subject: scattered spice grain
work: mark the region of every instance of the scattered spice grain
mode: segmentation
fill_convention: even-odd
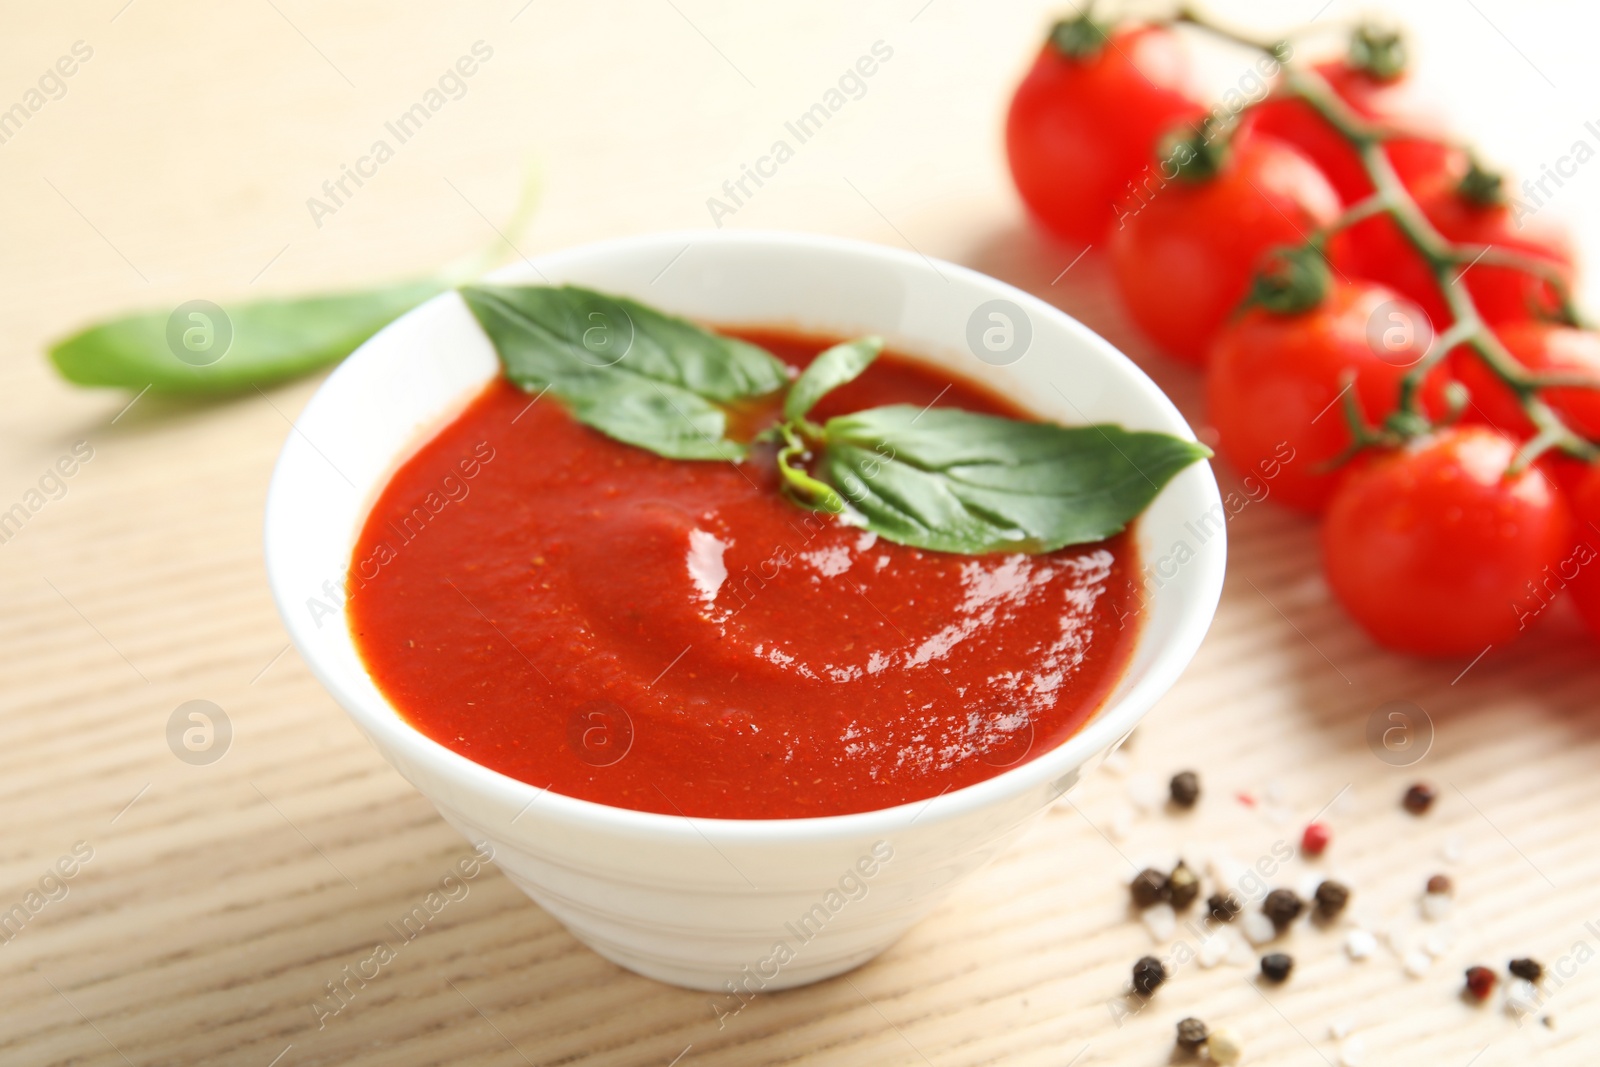
[[[1170,797],[1173,804],[1182,809],[1190,809],[1194,807],[1201,793],[1198,775],[1193,771],[1185,770],[1174,775],[1169,784]]]
[[[1182,1020],[1177,1024],[1176,1042],[1179,1048],[1187,1052],[1198,1052],[1205,1044],[1209,1035],[1208,1029],[1205,1023],[1197,1018],[1190,1017]]]
[[[1151,956],[1145,956],[1136,961],[1132,970],[1132,983],[1134,991],[1142,997],[1148,997],[1165,982],[1168,976],[1165,967],[1158,958]]]
[[[1425,783],[1419,782],[1411,786],[1404,795],[1402,802],[1404,809],[1414,815],[1423,815],[1430,809],[1436,798],[1437,794],[1433,787]]]
[[[1197,899],[1200,891],[1200,878],[1195,872],[1180,860],[1168,878],[1167,886],[1169,898],[1173,907],[1178,910],[1185,910]]]
[[[1511,961],[1508,968],[1511,974],[1519,978],[1536,983],[1541,979],[1543,972],[1542,964],[1530,958],[1519,958]]]
[[[1292,957],[1285,953],[1270,953],[1260,958],[1260,973],[1271,982],[1280,983],[1288,978],[1293,968],[1294,962]]]
[[[1304,901],[1292,890],[1279,888],[1269,892],[1263,903],[1262,911],[1272,923],[1275,928],[1280,932],[1296,919],[1302,912],[1305,906]]]
[[[1496,985],[1497,977],[1494,971],[1481,965],[1468,968],[1465,973],[1466,990],[1474,1000],[1481,1002],[1486,1000]]]
[[[1168,899],[1168,876],[1155,868],[1147,868],[1135,876],[1130,886],[1130,892],[1134,905],[1142,910]]]
[[[1330,920],[1342,913],[1348,903],[1350,896],[1350,889],[1342,883],[1329,879],[1321,882],[1317,887],[1314,894],[1316,916],[1323,920]]]

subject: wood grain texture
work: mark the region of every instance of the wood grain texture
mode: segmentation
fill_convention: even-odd
[[[1128,775],[1096,776],[882,958],[841,979],[754,1000],[720,1027],[708,997],[635,978],[585,950],[491,869],[320,1025],[317,1004],[469,849],[365,743],[287,645],[265,587],[259,543],[262,501],[273,458],[315,381],[203,405],[70,390],[39,358],[47,341],[100,314],[421,274],[483,245],[512,205],[530,152],[543,162],[548,198],[522,253],[635,231],[710,226],[706,203],[880,39],[895,57],[725,225],[821,230],[915,248],[996,274],[1062,305],[1132,353],[1196,420],[1197,380],[1144,347],[1117,310],[1099,253],[1051,245],[1029,232],[1009,192],[998,150],[998,116],[1049,15],[1047,6],[902,2],[763,5],[653,0],[566,6],[513,0],[452,5],[101,0],[12,12],[0,48],[2,109],[80,39],[94,54],[0,151],[7,327],[0,346],[0,510],[19,500],[79,440],[94,454],[0,551],[0,910],[22,901],[79,841],[93,856],[0,949],[0,1061],[8,1064],[759,1065],[1167,1064],[1174,1021],[1191,1013],[1242,1034],[1251,1064],[1335,1063],[1329,1024],[1346,1019],[1367,1042],[1369,1064],[1587,1064],[1600,1034],[1600,840],[1600,669],[1571,617],[1554,610],[1529,640],[1474,664],[1418,664],[1379,652],[1328,602],[1311,523],[1258,503],[1230,522],[1231,572],[1215,627],[1196,661],[1130,747]],[[1184,966],[1143,1012],[1114,1018],[1131,961],[1156,946],[1127,912],[1123,884],[1138,864],[1223,853],[1254,862],[1333,799],[1334,846],[1316,869],[1340,872],[1369,924],[1414,918],[1422,879],[1444,869],[1459,885],[1454,940],[1424,979],[1408,978],[1388,951],[1354,964],[1331,932],[1294,932],[1295,977],[1283,988],[1261,989],[1244,968]],[[1424,71],[1497,153],[1534,172],[1580,137],[1600,78],[1583,54],[1595,17],[1577,5],[1399,4],[1423,37]],[[305,203],[480,39],[495,53],[423,130],[319,226]],[[1460,969],[1523,955],[1572,964],[1544,1007],[1555,1029],[1461,1002]],[[1416,769],[1390,768],[1367,749],[1367,717],[1388,700],[1415,701],[1437,728],[1431,752]],[[179,762],[165,741],[169,715],[191,698],[223,706],[235,732],[225,758],[206,767]],[[1130,789],[1187,765],[1202,772],[1207,794],[1194,814],[1131,816]],[[1399,811],[1398,794],[1420,772],[1442,787],[1436,811],[1421,821]],[[1552,201],[1597,246],[1581,208],[1600,184],[1599,168]],[[1265,26],[1266,6],[1236,3],[1229,15]],[[1210,76],[1226,85],[1238,62],[1221,59]],[[1274,881],[1301,881],[1298,860]]]

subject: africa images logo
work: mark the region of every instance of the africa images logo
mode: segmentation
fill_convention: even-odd
[[[720,229],[724,218],[736,213],[770,179],[776,176],[780,167],[794,158],[797,146],[803,145],[817,135],[828,121],[851,101],[863,99],[868,90],[867,80],[894,56],[894,49],[881,39],[871,45],[869,54],[863,54],[839,76],[835,85],[827,89],[820,99],[792,120],[783,123],[787,137],[780,136],[773,141],[767,153],[757,157],[753,166],[742,163],[739,175],[724,182],[721,191],[725,199],[714,196],[707,198],[706,204],[712,222]]]

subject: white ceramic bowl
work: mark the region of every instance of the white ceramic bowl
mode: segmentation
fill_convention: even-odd
[[[844,972],[883,951],[961,879],[991,859],[1128,733],[1185,668],[1205,634],[1220,594],[1225,556],[1221,501],[1208,464],[1193,464],[1167,486],[1135,527],[1146,575],[1142,635],[1126,674],[1098,715],[1066,743],[984,782],[902,807],[841,816],[788,820],[691,819],[615,808],[540,790],[471,762],[407,726],[369,678],[348,631],[339,593],[357,533],[374,496],[399,461],[498,371],[495,353],[457,294],[430,301],[378,333],[332,374],[308,404],[281,452],[266,507],[265,552],[271,587],[289,634],[314,673],[386,757],[472,842],[488,842],[505,874],[594,951],[640,974],[674,984],[741,995],[802,984]],[[569,282],[626,295],[709,323],[779,325],[840,335],[883,334],[893,348],[989,386],[1044,417],[1069,424],[1095,420],[1192,437],[1177,409],[1140,370],[1104,340],[1055,308],[988,276],[897,250],[827,237],[777,233],[699,231],[622,239],[558,252],[501,273],[495,280]],[[1005,344],[1004,325],[981,306],[996,300],[1014,320],[1009,357],[988,350]],[[993,333],[981,361],[967,339]]]

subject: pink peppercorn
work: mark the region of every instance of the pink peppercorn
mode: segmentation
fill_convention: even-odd
[[[1475,1000],[1480,1001],[1487,999],[1496,984],[1497,976],[1493,970],[1483,966],[1473,966],[1465,971],[1467,991]]]
[[[1307,826],[1303,834],[1301,844],[1301,851],[1307,856],[1319,856],[1325,851],[1331,839],[1331,832],[1325,824],[1318,822],[1313,822]]]

